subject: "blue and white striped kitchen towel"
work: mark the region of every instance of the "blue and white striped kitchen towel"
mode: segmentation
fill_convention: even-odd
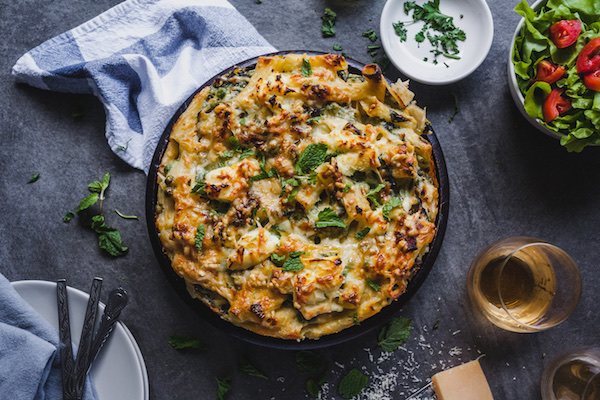
[[[93,93],[103,102],[106,112],[106,135],[110,147],[118,156],[131,165],[147,172],[158,140],[173,114],[191,93],[212,76],[231,65],[275,50],[234,7],[225,0],[127,0],[89,21],[38,46],[21,57],[14,66],[12,72],[18,80],[39,88],[72,93]]]

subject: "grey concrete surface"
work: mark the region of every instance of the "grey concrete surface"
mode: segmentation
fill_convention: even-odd
[[[381,354],[374,331],[353,341],[318,351],[328,360],[327,399],[341,398],[336,389],[341,377],[354,367],[370,375],[369,394],[381,389],[385,399],[403,399],[436,372],[486,353],[482,363],[496,400],[540,399],[539,380],[544,367],[557,352],[580,345],[600,345],[600,289],[599,243],[600,227],[600,148],[590,148],[579,154],[569,154],[553,139],[540,134],[523,119],[510,98],[505,70],[510,38],[519,17],[512,11],[518,0],[488,1],[495,21],[495,37],[488,58],[471,76],[458,83],[438,88],[412,83],[419,104],[425,106],[446,155],[451,187],[451,207],[447,234],[439,257],[427,281],[399,315],[413,319],[413,330],[407,344],[392,354]],[[0,94],[0,271],[10,280],[67,278],[70,285],[87,291],[94,275],[103,277],[105,289],[122,285],[131,293],[131,303],[121,317],[138,341],[146,361],[152,400],[216,399],[216,377],[231,376],[232,388],[225,399],[306,399],[305,377],[297,371],[293,353],[250,345],[219,332],[188,309],[165,280],[153,254],[144,221],[145,175],[120,161],[109,149],[104,138],[105,112],[96,98],[47,92],[15,83],[9,69],[22,54],[49,38],[70,29],[117,4],[119,0],[78,1],[0,0]],[[496,239],[513,235],[527,235],[545,239],[569,251],[581,269],[584,290],[579,308],[564,324],[539,334],[518,334],[502,331],[476,315],[469,305],[465,284],[468,265],[479,250]],[[346,53],[363,62],[371,62],[361,31],[378,28],[384,0],[278,1],[231,0],[266,39],[279,49],[331,50],[334,43],[340,44]],[[140,221],[124,220],[109,212],[107,222],[119,228],[130,251],[125,257],[113,259],[98,249],[95,235],[75,220],[67,225],[60,220],[86,193],[86,185],[109,171],[113,175],[105,207],[140,216]],[[171,333],[199,336],[210,348],[204,352],[177,352],[166,343]],[[336,38],[323,39],[320,33],[320,17],[326,5],[338,12]],[[244,355],[270,377],[266,381],[237,372],[239,356]],[[452,92],[458,96],[461,112],[449,123],[454,107]],[[82,105],[89,110],[82,118],[72,118],[72,110]],[[39,182],[27,184],[30,175],[40,173]],[[400,74],[391,66],[386,73],[394,79]],[[439,317],[438,330],[432,327]]]

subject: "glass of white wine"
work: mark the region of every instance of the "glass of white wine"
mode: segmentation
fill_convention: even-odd
[[[495,325],[506,330],[523,333],[537,332],[557,325],[566,319],[577,307],[581,293],[581,278],[577,266],[570,256],[561,249],[545,241],[529,237],[510,237],[496,242],[484,249],[475,257],[468,272],[467,285],[470,298],[473,306]]]
[[[596,348],[580,348],[561,353],[552,359],[545,368],[541,380],[541,392],[543,400],[600,400],[600,349]]]

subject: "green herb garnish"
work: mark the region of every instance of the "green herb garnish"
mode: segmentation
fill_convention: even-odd
[[[336,13],[329,8],[326,8],[322,17],[321,16],[322,22],[322,37],[331,37],[335,35],[335,27],[334,27],[336,19]]]
[[[231,385],[230,384],[231,378],[229,377],[226,377],[222,378],[216,378],[218,386],[218,391],[217,395],[219,400],[224,400],[224,397],[227,392],[231,389]]]
[[[335,227],[346,228],[346,224],[344,222],[337,214],[334,210],[328,207],[318,213],[318,220],[315,225],[318,228]]]
[[[66,215],[62,218],[63,222],[68,223],[70,222],[75,215],[71,210],[67,211]]]
[[[129,142],[132,140],[130,139],[126,142],[125,146],[121,145],[117,146],[117,149],[122,151],[126,151],[128,148]]]
[[[334,51],[342,51],[343,49],[339,44],[335,44],[332,46]]]
[[[404,22],[399,21],[392,24],[394,29],[395,33],[399,36],[400,42],[405,42],[407,39],[407,30],[404,26]]]
[[[387,221],[389,221],[389,215],[393,208],[397,207],[401,205],[402,205],[402,200],[398,197],[392,197],[384,206],[382,212],[383,218]]]
[[[312,75],[312,68],[310,63],[308,59],[303,59],[302,62],[301,72],[302,76],[307,77],[311,75]]]
[[[195,236],[195,243],[198,250],[200,253],[202,250],[203,242],[205,234],[205,226],[202,222],[198,227]]]
[[[115,228],[106,225],[103,215],[97,215],[93,217],[91,227],[99,236],[99,247],[107,251],[111,256],[123,256],[128,250],[128,248],[123,246],[121,237],[119,231]]]
[[[378,198],[378,193],[387,185],[383,184],[379,184],[376,188],[368,192],[366,196],[368,200],[369,200],[377,207],[381,206],[380,202]]]
[[[411,325],[412,321],[409,319],[399,317],[401,318],[393,318],[387,325],[382,328],[378,338],[378,343],[385,352],[391,352],[397,349],[401,345],[405,343],[409,336],[411,329]]]
[[[294,252],[289,254],[289,256],[283,264],[282,267],[282,271],[286,272],[289,271],[293,272],[297,272],[303,269],[304,265],[300,259],[300,255],[307,254],[303,252]],[[297,253],[301,253],[297,255],[294,254]]]
[[[440,320],[441,319],[437,318],[435,323],[432,328],[432,330],[434,330],[438,329],[440,321]]]
[[[258,370],[244,357],[243,356],[240,360],[240,365],[238,369],[239,372],[242,372],[247,374],[253,376],[259,377],[264,379],[267,380],[269,379],[266,375]]]
[[[457,95],[453,92],[451,93],[454,99],[454,112],[450,117],[448,122],[451,123],[455,117],[459,112],[459,106],[458,99]]]
[[[365,228],[355,234],[356,239],[358,240],[362,240],[370,232],[371,228],[369,227],[365,227]]]
[[[28,182],[27,182],[28,184],[33,183],[37,181],[39,179],[40,175],[39,173],[35,173],[37,174],[33,174],[30,178]]]
[[[358,315],[359,314],[355,313],[353,315],[353,324],[356,325],[360,325],[360,321],[358,319]]]
[[[373,30],[369,30],[362,32],[362,34],[363,37],[367,37],[371,42],[375,42],[377,39],[378,38],[376,32]]]
[[[138,216],[134,215],[125,215],[120,212],[118,211],[120,210],[115,209],[115,211],[121,218],[126,219],[134,219],[139,220]]]
[[[373,281],[369,278],[367,278],[367,282],[370,287],[375,291],[378,292],[380,289],[381,285]]]
[[[305,148],[300,156],[296,165],[296,169],[299,173],[304,174],[311,172],[324,162],[327,156],[328,145],[324,143],[311,143]]]
[[[298,370],[303,374],[315,374],[319,373],[325,369],[325,360],[318,354],[312,351],[303,350],[297,352],[295,356],[297,364]]]
[[[343,377],[339,384],[338,389],[339,393],[346,399],[349,399],[359,394],[364,388],[367,385],[369,378],[358,370],[354,368],[347,375]]]
[[[202,350],[206,350],[208,347],[199,339],[176,334],[171,334],[168,340],[169,344],[175,349],[180,350],[189,349]]]

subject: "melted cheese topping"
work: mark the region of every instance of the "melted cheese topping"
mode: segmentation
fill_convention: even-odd
[[[160,167],[156,221],[161,241],[175,271],[187,281],[189,292],[230,322],[264,335],[289,339],[315,338],[337,332],[371,316],[404,293],[407,283],[434,237],[438,203],[438,190],[429,142],[422,137],[429,127],[423,110],[412,103],[412,94],[403,82],[388,86],[377,65],[366,66],[361,76],[349,74],[345,58],[335,55],[313,56],[291,55],[259,58],[255,69],[233,70],[199,93],[174,126]],[[202,243],[198,231],[205,231]]]

